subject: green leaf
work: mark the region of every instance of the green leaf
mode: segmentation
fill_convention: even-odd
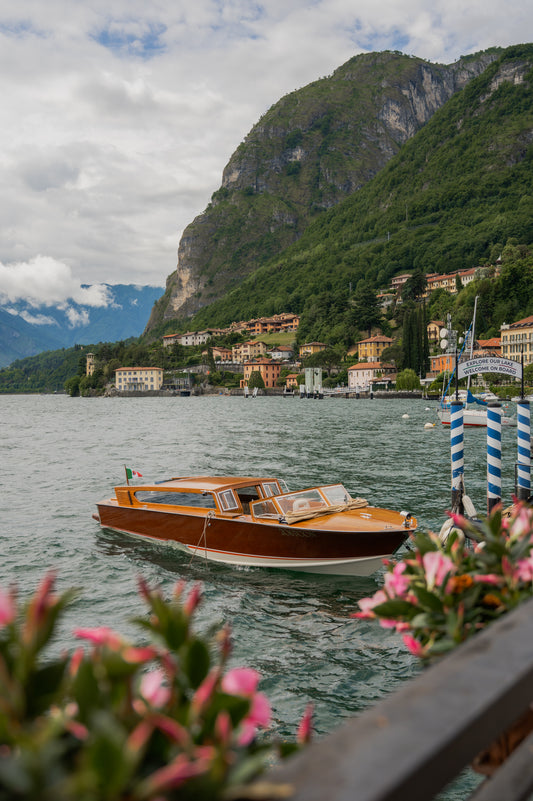
[[[210,665],[210,656],[209,651],[206,645],[202,640],[194,639],[189,645],[184,658],[184,668],[189,678],[192,687],[196,689],[206,677],[208,673]]]
[[[418,611],[417,607],[410,603],[409,602],[398,599],[396,600],[389,600],[374,607],[372,611],[379,617],[390,619],[406,618],[411,619]]]
[[[433,611],[438,612],[443,612],[443,604],[441,600],[438,596],[422,587],[416,587],[416,594],[421,604]]]

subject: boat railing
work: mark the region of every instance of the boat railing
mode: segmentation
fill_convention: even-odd
[[[469,765],[499,738],[500,747],[505,741],[501,734],[528,710],[533,699],[533,600],[530,600],[466,642],[379,703],[343,725],[332,734],[310,745],[296,756],[271,771],[262,781],[273,788],[270,798],[283,796],[294,801],[352,801],[427,801],[435,798],[445,787],[454,781],[453,797],[478,801],[518,801],[529,798],[533,790],[533,734],[528,735],[511,755],[489,778],[470,771]]]

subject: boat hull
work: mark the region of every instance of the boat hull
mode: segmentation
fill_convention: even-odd
[[[396,513],[369,507],[288,525],[258,522],[245,515],[230,517],[207,514],[201,510],[185,512],[119,506],[114,499],[97,503],[99,524],[104,528],[152,541],[164,542],[174,546],[196,558],[241,567],[265,567],[335,575],[369,575],[380,567],[384,558],[388,557],[400,547],[411,531],[398,524]]]

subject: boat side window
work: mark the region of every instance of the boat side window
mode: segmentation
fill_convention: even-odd
[[[222,511],[229,511],[234,509],[238,509],[238,503],[232,490],[225,490],[218,494],[219,501]]]
[[[337,505],[347,503],[352,500],[350,495],[342,484],[330,486],[321,487],[321,491],[327,499],[329,505]]]
[[[279,494],[280,488],[277,481],[270,482],[262,482],[262,489],[265,497],[270,497]]]
[[[244,512],[248,514],[250,510],[250,502],[261,499],[261,496],[257,487],[255,486],[250,486],[248,487],[242,487],[235,490],[236,493],[241,503]]]
[[[267,499],[265,500],[255,502],[251,505],[252,515],[256,518],[279,518],[279,511],[273,501]]]
[[[146,491],[136,491],[135,496],[140,503],[161,504],[176,506],[189,506],[214,509],[216,508],[215,502],[212,493],[206,493],[179,492],[157,491]]]

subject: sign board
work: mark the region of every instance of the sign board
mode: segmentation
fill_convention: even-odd
[[[462,378],[470,375],[484,373],[498,373],[503,374],[515,379],[520,379],[522,376],[522,364],[505,358],[493,356],[487,356],[465,361],[459,364],[458,369],[458,377]]]

